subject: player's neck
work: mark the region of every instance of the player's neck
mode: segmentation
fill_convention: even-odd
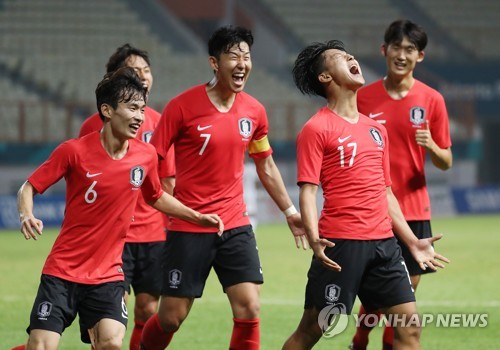
[[[409,75],[404,77],[400,77],[389,75],[383,78],[383,83],[384,87],[387,93],[394,99],[401,99],[405,97],[409,92],[413,86],[415,81],[413,75]]]
[[[118,160],[122,159],[127,153],[129,144],[128,139],[120,139],[112,135],[104,129],[102,133],[101,131],[100,138],[101,144],[106,152],[110,157],[111,159]]]
[[[236,93],[232,91],[228,91],[220,89],[217,85],[209,89],[206,89],[207,95],[209,99],[219,112],[228,112],[232,107],[236,97]]]
[[[356,123],[359,119],[359,113],[357,107],[356,97],[355,93],[354,95],[346,96],[342,97],[338,96],[336,98],[332,97],[327,99],[327,107],[336,114],[351,123]]]

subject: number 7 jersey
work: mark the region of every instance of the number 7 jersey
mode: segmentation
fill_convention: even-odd
[[[243,92],[237,93],[231,109],[227,112],[220,112],[211,102],[203,85],[198,85],[177,96],[168,103],[164,110],[160,121],[150,141],[156,148],[159,155],[164,158],[171,144],[175,144],[176,181],[174,196],[184,204],[202,213],[216,213],[223,219],[225,230],[250,224],[243,196],[243,175],[245,154],[248,150],[251,157],[262,158],[271,155],[272,150],[267,139],[268,121],[264,107],[253,97]],[[189,232],[217,232],[212,228],[202,227],[176,218],[170,218],[169,230]]]

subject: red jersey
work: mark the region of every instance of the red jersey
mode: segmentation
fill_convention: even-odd
[[[52,185],[64,177],[67,183],[65,215],[60,232],[45,263],[42,273],[55,276],[73,282],[87,284],[98,284],[112,281],[123,280],[122,261],[122,253],[126,235],[133,218],[135,205],[139,196],[143,196],[148,200],[155,201],[163,194],[157,172],[157,156],[152,146],[134,139],[130,140],[127,154],[121,160],[112,160],[101,144],[99,132],[94,132],[84,137],[67,141],[58,146],[50,156],[28,179],[38,193],[42,193]]]
[[[382,124],[386,127],[391,145],[390,161],[391,167],[392,189],[400,205],[406,220],[430,220],[431,216],[430,201],[427,189],[424,169],[426,153],[425,148],[418,145],[415,140],[415,133],[418,128],[425,128],[425,121],[428,120],[432,138],[440,148],[450,148],[451,144],[447,109],[443,98],[440,93],[421,82],[416,80],[406,97],[400,100],[395,100],[388,95],[383,85],[383,81],[379,80],[359,90],[357,95],[358,107],[360,112],[367,115]]]
[[[175,143],[176,182],[173,195],[185,205],[203,213],[217,213],[223,221],[226,230],[245,225],[250,223],[243,197],[243,174],[245,153],[248,148],[251,158],[268,157],[273,152],[267,141],[268,123],[266,111],[258,101],[244,92],[237,93],[231,109],[227,112],[219,112],[210,100],[203,85],[198,85],[188,90],[171,100],[164,109],[160,122],[152,138],[151,142],[156,148],[159,155],[164,158],[170,146]],[[203,227],[175,218],[170,218],[170,229],[174,231],[195,232],[217,232],[214,228]]]
[[[165,241],[166,237],[164,230],[166,222],[162,213],[153,208],[145,202],[141,195],[139,196],[134,215],[134,219],[127,234],[127,242],[132,243],[139,243]],[[146,107],[145,112],[145,119],[139,130],[136,138],[145,142],[149,142],[160,118],[160,114],[151,108]],[[104,125],[98,113],[96,113],[85,120],[82,124],[80,131],[80,137],[92,132],[101,130]],[[159,177],[175,176],[175,166],[173,158],[173,150],[170,150],[165,160],[162,160],[159,165]]]
[[[393,236],[389,214],[386,187],[391,185],[389,162],[387,133],[384,127],[361,114],[357,123],[351,124],[324,106],[306,123],[297,138],[297,151],[298,183],[310,183],[322,186],[324,202],[318,225],[320,237],[359,240],[369,240],[384,239]]]

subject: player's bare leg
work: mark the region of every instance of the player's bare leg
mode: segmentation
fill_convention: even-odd
[[[311,349],[318,342],[322,335],[321,329],[318,323],[318,319],[319,311],[314,308],[309,309],[305,309],[303,315],[299,324],[297,328],[288,339],[287,339],[282,348],[282,350],[304,350]]]
[[[57,350],[60,339],[60,334],[56,332],[45,330],[35,329],[31,330],[26,348],[28,350],[41,350],[39,349],[48,350]]]
[[[421,330],[420,326],[420,322],[415,302],[408,303],[400,304],[389,308],[385,310],[386,318],[396,320],[394,326],[394,332],[393,349],[398,350],[415,350],[420,349],[420,334]],[[397,318],[393,317],[397,315]]]
[[[383,339],[383,350],[391,350],[393,349],[394,329],[389,325],[388,325],[384,328]],[[412,285],[413,288],[416,292],[416,290],[421,278],[421,275],[412,275],[414,276],[410,276],[410,278]]]
[[[95,350],[117,350],[121,349],[126,330],[125,325],[118,321],[111,319],[105,318],[96,323],[93,328],[88,330],[92,345]]]
[[[147,293],[139,293],[135,296],[134,313],[134,325],[131,336],[130,341],[130,350],[139,350],[142,333],[144,326],[148,319],[156,313],[158,309],[159,300],[159,296],[155,296]]]
[[[348,348],[351,350],[365,350],[367,346],[368,342],[368,337],[373,327],[365,327],[361,325],[357,329],[351,344]],[[393,348],[394,329],[390,325],[386,325],[384,329],[383,338],[383,350],[392,350]],[[416,290],[421,278],[421,275],[414,275],[409,277],[413,288],[416,292]],[[359,320],[367,314],[362,305],[361,304],[359,312]],[[373,313],[379,316],[382,314],[381,310]]]
[[[165,295],[160,298],[159,312],[148,319],[143,330],[141,344],[142,349],[149,350],[165,349],[172,339],[174,334],[179,328],[188,315],[194,302],[194,298],[188,297],[179,297],[165,296]]]
[[[260,345],[260,322],[259,318],[260,308],[260,302],[259,298],[260,292],[260,285],[249,282],[245,282],[226,288],[226,292],[230,302],[233,314],[233,319],[234,323],[232,335],[230,343],[230,349],[237,349],[242,348],[249,349],[259,349]]]

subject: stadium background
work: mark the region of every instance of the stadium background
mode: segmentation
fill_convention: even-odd
[[[312,41],[341,39],[360,62],[368,84],[385,73],[385,61],[378,52],[386,26],[397,18],[409,18],[422,25],[430,36],[424,62],[416,68],[416,77],[440,91],[445,97],[450,116],[454,161],[454,167],[446,173],[427,166],[434,216],[452,216],[467,213],[500,213],[500,111],[500,46],[497,39],[500,28],[500,2],[495,0],[348,0],[181,0],[0,0],[0,227],[18,227],[15,193],[28,174],[47,157],[58,143],[77,135],[81,122],[96,110],[94,88],[105,72],[105,63],[116,48],[127,42],[149,52],[154,76],[154,84],[149,104],[160,112],[168,100],[188,87],[210,80],[211,72],[207,62],[206,42],[211,32],[220,25],[229,23],[243,25],[253,30],[255,42],[252,52],[254,68],[246,89],[266,106],[270,121],[270,137],[276,159],[296,204],[297,190],[295,183],[295,137],[302,124],[323,102],[319,100],[301,96],[293,86],[290,70],[298,51]],[[58,225],[64,211],[64,184],[60,183],[38,199],[36,214],[45,221],[46,226]],[[261,189],[257,187],[258,222],[273,222],[283,218]]]

